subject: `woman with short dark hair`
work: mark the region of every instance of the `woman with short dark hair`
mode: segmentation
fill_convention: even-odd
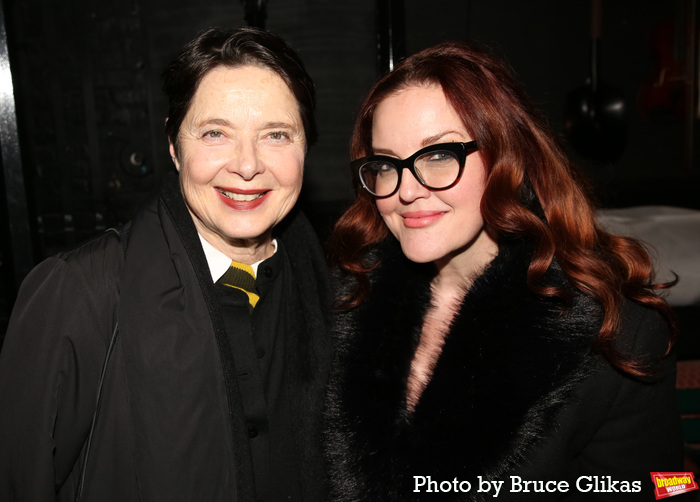
[[[328,365],[326,332],[329,285],[324,256],[309,222],[294,206],[300,193],[306,152],[315,135],[313,84],[297,55],[276,35],[248,28],[239,30],[209,30],[194,38],[164,73],[164,88],[171,102],[166,129],[176,172],[167,174],[161,192],[142,207],[127,226],[44,261],[24,281],[11,317],[0,362],[0,499],[43,502],[51,500],[138,501],[325,501],[326,487],[320,440],[321,407]]]

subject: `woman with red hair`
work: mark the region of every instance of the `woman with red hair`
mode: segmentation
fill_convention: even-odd
[[[670,354],[674,330],[671,309],[657,293],[668,285],[655,284],[650,256],[638,242],[605,232],[596,222],[594,207],[580,178],[506,66],[487,51],[460,43],[443,43],[409,57],[374,85],[360,110],[351,143],[356,199],[336,225],[330,241],[330,255],[341,277],[340,309],[336,329],[338,353],[327,397],[326,447],[334,501],[404,501],[430,499],[439,493],[449,500],[474,500],[495,495],[500,481],[499,501],[529,495],[537,498],[654,499],[648,473],[682,469],[682,442],[674,389],[674,360]]]

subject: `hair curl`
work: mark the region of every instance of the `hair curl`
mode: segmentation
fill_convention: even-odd
[[[534,243],[534,253],[528,269],[528,286],[542,296],[568,298],[564,288],[544,284],[542,278],[555,259],[573,286],[589,295],[601,305],[603,315],[602,324],[593,348],[619,369],[637,375],[649,374],[647,364],[620,353],[613,346],[620,329],[622,310],[625,297],[646,305],[660,312],[671,325],[668,347],[669,351],[676,331],[674,317],[670,307],[656,292],[671,285],[654,283],[653,263],[643,246],[633,239],[607,233],[598,225],[587,183],[572,165],[546,124],[536,111],[508,66],[485,49],[457,42],[439,44],[407,58],[372,87],[359,112],[351,142],[351,155],[353,159],[372,154],[372,123],[376,107],[387,97],[410,86],[436,85],[440,87],[472,138],[477,141],[489,174],[481,203],[481,211],[485,222],[499,233],[522,236]],[[345,306],[356,306],[366,299],[369,292],[368,272],[378,265],[367,260],[367,251],[387,237],[388,230],[377,210],[375,202],[354,176],[355,200],[338,221],[329,239],[328,248],[330,261],[352,274],[357,281],[357,288]]]

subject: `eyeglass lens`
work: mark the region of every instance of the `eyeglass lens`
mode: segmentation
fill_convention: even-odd
[[[414,160],[414,166],[416,177],[420,183],[431,189],[441,189],[452,185],[458,178],[460,171],[460,163],[458,157],[453,152],[446,150],[438,150],[425,153]],[[390,195],[397,189],[399,182],[399,168],[393,163],[386,161],[370,161],[362,166],[359,172],[364,184],[371,193],[380,197]]]

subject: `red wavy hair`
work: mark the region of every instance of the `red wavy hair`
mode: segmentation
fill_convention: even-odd
[[[607,233],[597,223],[587,184],[570,162],[514,77],[510,68],[486,50],[458,42],[448,42],[439,44],[407,58],[372,87],[359,112],[351,142],[351,157],[355,159],[372,154],[372,124],[375,109],[385,98],[406,87],[432,85],[440,86],[472,138],[478,142],[480,152],[489,172],[480,210],[486,223],[498,232],[523,236],[534,242],[535,248],[528,272],[528,286],[542,296],[567,297],[562,288],[541,285],[541,279],[555,258],[573,286],[591,296],[602,307],[603,317],[601,328],[592,348],[617,368],[632,374],[648,375],[648,365],[615,351],[614,340],[620,331],[622,306],[626,297],[659,311],[671,326],[668,344],[669,351],[676,332],[674,317],[670,307],[656,292],[670,285],[654,283],[653,262],[644,248],[636,240]],[[352,307],[365,300],[369,291],[368,272],[378,265],[367,261],[366,252],[387,237],[388,230],[378,212],[373,198],[361,186],[355,176],[355,201],[339,219],[329,239],[328,248],[331,262],[352,274],[357,280],[357,289],[346,305]]]

